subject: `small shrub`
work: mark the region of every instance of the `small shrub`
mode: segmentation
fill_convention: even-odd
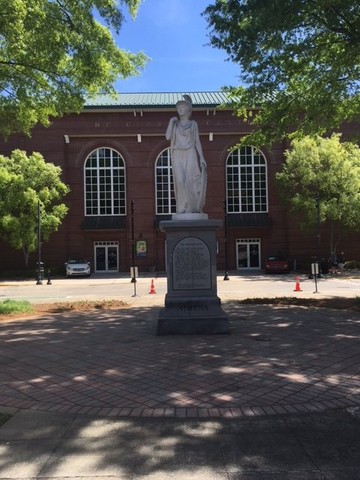
[[[260,298],[254,297],[256,298],[248,298],[241,300],[238,301],[239,304],[256,304],[254,305],[263,304],[284,304],[288,305],[295,304],[295,306],[298,302],[298,297],[281,297],[267,298],[269,297]]]
[[[360,261],[352,260],[350,261],[345,262],[344,267],[345,269],[350,270],[360,270]]]
[[[0,314],[6,315],[22,313],[31,313],[33,310],[33,305],[29,302],[25,300],[14,300],[8,299],[1,302],[0,303]]]

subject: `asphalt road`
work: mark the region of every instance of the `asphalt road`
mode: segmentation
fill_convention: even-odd
[[[12,281],[0,281],[0,300],[11,299],[24,299],[34,303],[69,302],[79,300],[121,300],[132,305],[150,304],[155,305],[162,305],[167,291],[167,280],[165,275],[147,274],[141,274],[137,280],[136,284],[132,283],[129,275],[119,274],[109,276],[93,274],[90,278],[53,278],[50,285],[45,278],[41,285],[37,285],[36,280]],[[217,278],[217,293],[222,301],[250,298],[279,297],[290,296],[309,298],[338,297],[354,297],[360,295],[360,274],[329,277],[318,279],[316,285],[314,279],[309,279],[307,275],[292,273],[285,275],[267,275],[260,273],[242,274],[230,273],[228,282],[223,280],[224,274],[219,274]],[[155,293],[150,293],[153,280]],[[301,291],[296,291],[297,282]]]

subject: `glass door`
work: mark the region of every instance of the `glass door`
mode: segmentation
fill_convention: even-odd
[[[236,239],[236,247],[237,269],[260,269],[260,239]]]
[[[108,246],[107,249],[107,270],[110,271],[118,271],[118,247],[116,246]]]
[[[119,261],[118,242],[111,241],[105,242],[95,242],[94,247],[95,269],[94,267],[95,272],[119,272]]]
[[[106,247],[99,246],[95,246],[95,272],[99,272],[106,271]]]

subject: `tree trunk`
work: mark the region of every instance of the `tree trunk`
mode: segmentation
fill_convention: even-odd
[[[23,252],[25,264],[25,267],[28,268],[29,260],[29,251],[23,247]]]

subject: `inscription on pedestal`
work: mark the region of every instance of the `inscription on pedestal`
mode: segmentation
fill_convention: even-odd
[[[199,312],[205,312],[209,310],[209,308],[207,305],[199,303],[198,304],[193,303],[189,304],[181,305],[178,307],[179,311],[188,313]]]
[[[186,237],[177,243],[173,251],[173,286],[174,290],[204,289],[211,289],[211,271],[210,252],[207,245],[200,239],[195,237]]]

